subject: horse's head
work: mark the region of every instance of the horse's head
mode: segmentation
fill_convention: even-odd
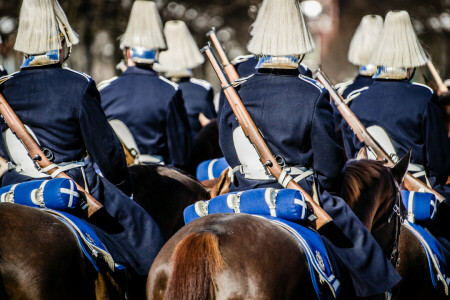
[[[384,166],[383,162],[365,159],[359,160],[350,160],[346,165],[344,171],[342,194],[344,199],[367,228],[372,233],[386,222],[392,211],[398,197],[398,187],[401,183],[406,173],[410,158],[410,152],[391,168]]]

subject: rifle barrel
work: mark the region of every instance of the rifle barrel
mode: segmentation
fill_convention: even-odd
[[[439,94],[448,93],[448,89],[446,85],[443,82],[440,76],[431,60],[427,60],[427,65],[438,86],[438,92]]]
[[[214,26],[211,31],[207,34],[210,38],[214,45],[222,61],[222,64],[230,82],[232,82],[240,78],[239,77],[239,76],[233,65],[230,62],[225,52],[223,47],[218,38],[215,31]]]

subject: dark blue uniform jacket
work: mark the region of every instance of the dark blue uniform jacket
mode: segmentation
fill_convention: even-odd
[[[200,112],[204,114],[209,119],[213,119],[217,117],[213,101],[214,93],[211,85],[205,81],[193,78],[186,77],[181,79],[177,83],[182,93],[184,103],[189,120],[192,137],[195,137],[201,128],[201,125],[198,118]]]
[[[157,155],[164,157],[166,161],[178,166],[183,166],[189,163],[191,147],[191,135],[187,116],[181,92],[176,84],[158,75],[154,70],[141,67],[130,67],[101,91],[101,103],[108,120],[117,119],[125,123],[133,135],[142,154]]]
[[[368,87],[374,82],[374,79],[370,76],[365,76],[360,74],[358,75],[357,75],[353,82],[346,86],[344,91],[343,91],[341,95],[345,100],[351,94],[355,91],[359,90],[363,88]],[[334,101],[331,101],[333,109],[333,113],[335,122],[335,128],[337,129],[341,124],[342,120],[342,116],[336,107],[334,103]]]
[[[236,62],[234,66],[240,78],[244,78],[256,73],[257,71],[256,67],[259,61],[259,57],[255,55],[249,55],[244,60]],[[312,78],[312,73],[310,69],[305,65],[299,64],[298,70],[300,74],[304,75],[308,77]],[[218,111],[217,115],[220,115],[222,107],[224,102],[228,102],[223,92],[221,90],[219,101]]]
[[[299,70],[275,70],[261,69],[240,86],[239,93],[245,106],[264,137],[267,144],[274,155],[281,155],[289,166],[305,166],[314,170],[320,186],[320,201],[324,209],[333,219],[335,223],[353,243],[353,247],[343,248],[336,246],[325,237],[323,237],[338,277],[344,285],[352,286],[358,296],[364,297],[382,293],[393,287],[400,279],[394,268],[386,258],[381,248],[344,201],[337,196],[333,196],[322,188],[335,192],[340,189],[341,170],[344,164],[343,153],[336,140],[332,116],[332,109],[328,101],[328,94],[316,81],[299,74]],[[220,146],[229,165],[233,167],[239,164],[233,143],[232,134],[238,123],[229,105],[225,103],[219,119]],[[231,190],[238,191],[263,187],[283,188],[275,181],[263,181],[246,179],[237,172],[236,185],[231,185]],[[311,194],[311,188],[305,179],[299,184]]]
[[[432,185],[443,185],[450,174],[450,142],[446,132],[443,113],[436,104],[437,96],[431,89],[423,85],[411,83],[407,80],[375,80],[369,89],[365,90],[350,103],[350,108],[365,126],[378,125],[384,128],[390,136],[399,157],[402,157],[411,147],[412,151],[411,163],[423,165],[428,172],[429,178]],[[342,127],[345,149],[349,157],[354,157],[362,146],[343,119]]]
[[[239,93],[245,106],[255,123],[262,132],[269,147],[275,155],[279,155],[283,157],[287,165],[304,167],[314,169],[320,184],[329,191],[336,192],[340,189],[339,175],[344,164],[342,150],[336,141],[332,119],[332,111],[328,101],[328,95],[314,80],[302,75],[296,70],[261,69],[240,86]],[[219,122],[220,146],[230,166],[235,167],[239,163],[232,140],[232,134],[238,123],[227,101],[224,106]],[[250,180],[237,173],[236,185],[239,185],[239,189],[250,189],[256,186],[269,184],[264,181]]]
[[[10,79],[0,85],[0,90],[23,123],[31,128],[42,146],[50,150],[52,154],[49,159],[55,163],[78,161],[85,157],[87,150],[92,161],[96,163],[105,177],[101,177],[96,174],[92,162],[84,167],[88,189],[92,196],[104,205],[104,211],[111,216],[114,224],[107,224],[90,219],[91,225],[112,254],[116,262],[126,265],[141,275],[147,275],[150,266],[163,244],[163,239],[158,227],[150,215],[127,196],[132,193],[130,180],[122,146],[109,124],[101,107],[99,94],[94,81],[88,75],[68,69],[64,69],[58,64],[24,69],[17,73],[12,74]],[[11,170],[5,173],[2,179],[2,186],[34,179]],[[77,168],[65,172],[81,186],[85,187],[81,169]],[[3,139],[0,137],[3,152],[7,153]],[[6,124],[1,120],[2,131],[6,130]]]

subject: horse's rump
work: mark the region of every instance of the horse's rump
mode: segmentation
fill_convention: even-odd
[[[94,282],[98,274],[84,256],[76,238],[68,227],[55,217],[37,209],[10,203],[1,203],[0,208],[0,291],[0,295],[4,294],[9,299],[90,299],[95,295],[95,286]]]
[[[162,249],[155,260],[150,271],[147,286],[147,299],[292,299],[299,298],[301,294],[306,299],[311,299],[316,296],[313,288],[305,255],[302,249],[294,238],[285,230],[264,219],[245,214],[213,214],[198,219],[189,223],[173,236]]]
[[[205,231],[206,232],[199,232],[191,233],[184,237],[176,247],[171,259],[173,263],[173,269],[168,282],[167,290],[164,299],[215,299],[215,285],[213,275],[222,270],[225,263],[219,251],[219,242],[218,238],[214,233]],[[180,278],[184,278],[187,280],[176,280]]]

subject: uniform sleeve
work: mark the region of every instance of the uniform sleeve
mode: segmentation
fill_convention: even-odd
[[[344,158],[342,148],[338,145],[334,127],[332,109],[328,101],[328,93],[322,93],[316,101],[316,103],[312,119],[311,136],[311,142],[313,154],[313,168],[321,186],[328,191],[332,193],[337,193],[340,189],[341,171],[344,165]]]
[[[186,166],[190,160],[192,144],[190,128],[187,115],[184,104],[184,103],[180,89],[174,95],[168,106],[167,113],[167,120],[166,133],[170,158],[172,164],[178,167]]]
[[[436,94],[433,94],[433,98],[427,104],[423,117],[423,133],[425,145],[426,157],[426,166],[430,174],[429,179],[437,184],[445,184],[447,178],[450,174],[450,140],[447,135],[443,112],[435,103]]]
[[[108,180],[128,195],[131,195],[132,191],[131,183],[123,149],[121,144],[108,122],[104,113],[101,107],[100,96],[93,80],[91,80],[85,89],[79,113],[80,127],[85,145],[89,154],[96,163],[105,177]]]
[[[343,138],[343,142],[346,156],[350,159],[355,157],[358,152],[363,146],[363,145],[359,140],[345,120],[346,119],[342,118],[341,123],[341,129]]]
[[[205,107],[205,116],[209,119],[213,119],[217,117],[217,114],[214,105],[214,93],[212,88],[210,88],[207,93],[207,97],[206,99],[207,103],[207,107]]]
[[[218,110],[217,115],[220,116],[223,108],[223,106],[225,102],[228,103],[228,100],[227,100],[225,95],[222,89],[221,88],[219,99]]]

